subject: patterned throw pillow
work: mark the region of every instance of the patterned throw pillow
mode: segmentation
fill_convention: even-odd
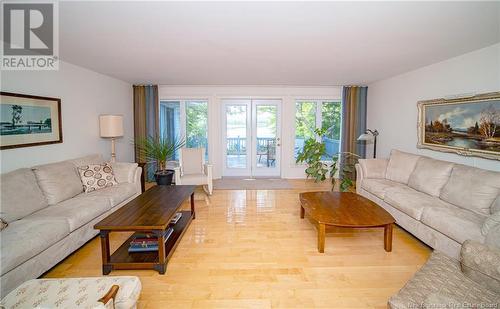
[[[86,193],[108,187],[113,186],[118,184],[113,173],[112,166],[108,163],[104,163],[100,164],[94,164],[83,166],[78,167],[78,169],[83,185],[84,190]]]

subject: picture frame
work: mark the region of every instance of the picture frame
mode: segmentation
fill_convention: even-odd
[[[59,143],[63,143],[61,108],[61,99],[48,97],[30,95],[6,92],[0,92],[0,150],[45,145]]]
[[[464,97],[448,99],[439,99],[418,101],[418,116],[417,127],[418,137],[417,148],[454,153],[465,156],[474,156],[487,159],[500,160],[500,92],[494,92]]]

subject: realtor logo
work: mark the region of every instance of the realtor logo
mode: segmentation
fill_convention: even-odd
[[[58,42],[57,3],[53,2],[30,2],[22,3],[18,2],[12,3],[2,3],[3,34],[1,70],[58,70]]]

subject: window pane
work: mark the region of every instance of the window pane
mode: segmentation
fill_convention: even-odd
[[[326,146],[326,151],[330,156],[335,154],[339,152],[340,148],[340,139],[341,117],[341,106],[340,102],[323,102],[322,107],[322,128],[328,129],[327,133],[322,139]]]
[[[160,101],[160,120],[159,124],[160,134],[166,138],[171,142],[174,142],[174,140],[181,138],[180,123],[180,101]],[[175,154],[173,159],[176,160],[179,158],[179,150]]]
[[[316,127],[316,102],[306,101],[300,101],[296,103],[296,113],[295,134],[295,138],[294,157],[296,158],[298,154],[303,148],[305,140],[311,137],[314,137],[314,130]]]
[[[191,148],[205,148],[205,160],[208,161],[208,103],[205,101],[186,101],[186,147]]]
[[[256,153],[257,167],[265,167],[270,168],[275,167],[276,162],[276,142],[277,112],[277,105],[256,105],[256,131],[257,146]]]
[[[226,148],[226,163],[228,168],[246,168],[247,158],[246,138],[247,126],[247,105],[227,105],[226,108],[227,143]]]

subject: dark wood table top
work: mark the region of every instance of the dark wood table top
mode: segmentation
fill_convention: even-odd
[[[102,230],[129,231],[152,230],[163,230],[167,228],[173,215],[181,208],[183,202],[194,193],[196,187],[191,185],[178,185],[176,186],[154,186],[131,201],[102,220],[93,227],[96,229]]]
[[[302,206],[313,219],[323,224],[344,227],[375,227],[384,226],[395,222],[395,220],[388,212],[378,205],[370,200],[358,194],[349,192],[336,192],[329,191],[325,192],[312,192],[300,193],[300,199]]]

